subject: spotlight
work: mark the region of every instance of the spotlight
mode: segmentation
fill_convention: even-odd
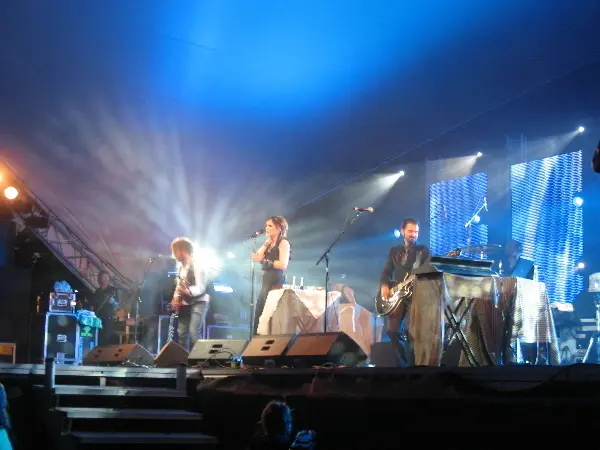
[[[583,269],[585,268],[585,264],[582,262],[578,262],[576,266],[577,269]]]
[[[395,229],[393,233],[395,238],[400,238],[401,234],[400,230],[396,229]]]
[[[483,156],[482,152],[477,152],[476,157],[479,158]]]
[[[405,173],[402,169],[398,174],[399,177],[403,177],[405,174]]]
[[[14,200],[18,195],[19,194],[17,189],[15,187],[11,186],[10,186],[6,188],[5,187],[4,193],[5,197],[9,200]]]
[[[579,128],[578,126],[578,131],[579,133],[583,133],[585,130],[586,129],[582,126],[580,126]]]
[[[584,201],[581,197],[577,196],[573,198],[573,204],[577,207],[581,207],[583,205]]]

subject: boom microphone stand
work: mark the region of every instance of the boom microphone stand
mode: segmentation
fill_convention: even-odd
[[[249,338],[252,339],[254,330],[254,318],[255,300],[256,302],[255,295],[255,263],[251,258],[250,263],[251,263],[250,274],[250,280],[251,286],[250,293],[251,291],[250,297],[251,296],[249,304],[250,306],[250,334]],[[253,248],[255,254],[257,250],[256,247],[256,235],[251,238],[253,242]]]
[[[355,215],[353,219],[346,225],[332,243],[325,251],[316,263],[318,266],[324,259],[325,263],[325,300],[324,323],[324,332],[327,332],[327,315],[328,305],[329,283],[329,255],[334,246],[338,243],[350,225],[354,223],[360,215],[364,211],[358,210]]]

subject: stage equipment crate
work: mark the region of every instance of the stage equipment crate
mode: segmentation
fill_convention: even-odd
[[[49,312],[57,312],[70,313],[74,312],[76,304],[76,293],[51,292],[49,300]]]
[[[80,365],[84,356],[93,348],[97,345],[98,339],[98,328],[87,323],[85,318],[79,318],[77,314],[54,312],[48,312],[46,316],[45,326],[44,359],[54,357],[56,364],[67,365]],[[84,323],[79,323],[81,319]]]

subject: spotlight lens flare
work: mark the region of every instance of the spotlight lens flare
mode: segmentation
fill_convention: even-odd
[[[580,126],[579,128],[578,126],[578,131],[579,133],[583,133],[585,130],[586,129],[582,126]]]
[[[477,152],[476,157],[479,158],[483,156],[483,153],[481,152]]]
[[[573,204],[577,207],[578,207],[582,206],[584,202],[582,197],[574,197],[573,200]]]
[[[395,238],[400,238],[401,235],[400,231],[401,230],[395,229],[393,233]]]
[[[18,190],[12,186],[8,186],[10,187],[5,188],[4,193],[5,197],[10,200],[14,200],[18,195]]]

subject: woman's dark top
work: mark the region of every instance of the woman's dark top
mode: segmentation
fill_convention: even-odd
[[[265,268],[263,265],[263,287],[270,286],[277,286],[285,284],[285,271],[273,267]],[[268,260],[273,262],[279,260],[280,254],[279,245],[282,240],[287,240],[286,238],[282,238],[275,246],[270,248],[265,254],[264,258]],[[290,251],[290,257],[291,255],[291,249]]]

